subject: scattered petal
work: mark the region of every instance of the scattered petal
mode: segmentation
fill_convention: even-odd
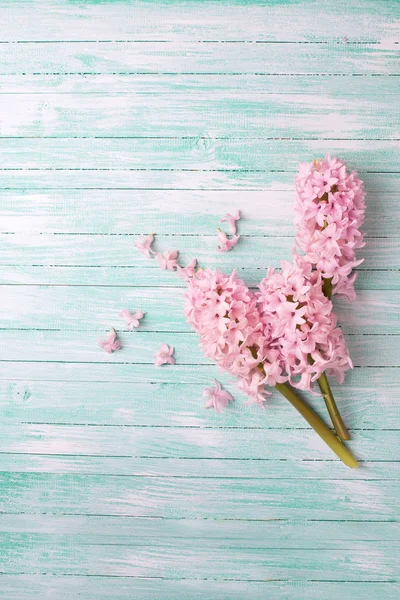
[[[195,258],[190,261],[186,267],[182,267],[178,264],[176,265],[177,269],[177,273],[179,277],[183,278],[186,282],[190,279],[189,278],[193,277],[196,272],[197,264],[197,259]]]
[[[170,347],[165,343],[161,345],[160,349],[155,356],[155,360],[154,364],[158,367],[164,364],[168,364],[175,365],[175,360],[173,356],[174,350],[173,346]]]
[[[173,251],[166,251],[162,253],[155,253],[155,257],[161,269],[164,270],[174,271],[178,268],[177,259],[179,251],[175,250]]]
[[[107,336],[106,340],[103,340],[99,339],[98,341],[98,345],[102,348],[108,353],[110,354],[113,352],[121,349],[121,344],[117,339],[117,335],[114,328],[111,328],[111,329]]]
[[[233,396],[227,391],[221,389],[221,385],[218,380],[214,379],[215,387],[209,387],[204,389],[202,396],[203,399],[206,399],[206,408],[214,408],[218,414],[224,407],[225,409],[229,402],[234,400]]]
[[[240,238],[240,235],[233,236],[230,240],[227,236],[222,230],[218,229],[218,238],[219,246],[217,246],[217,250],[221,252],[227,252],[231,250],[238,242]]]
[[[141,234],[138,239],[135,243],[134,246],[147,258],[151,258],[151,255],[154,255],[155,253],[151,248],[152,242],[153,244],[155,234],[150,234],[146,237],[145,237]]]
[[[237,209],[234,214],[227,213],[224,218],[221,219],[220,222],[224,222],[227,221],[229,225],[230,229],[230,233],[235,236],[237,232],[236,221],[237,221],[241,218],[240,215],[240,211]]]
[[[133,330],[133,329],[138,327],[140,323],[139,322],[144,316],[144,312],[140,311],[136,311],[135,313],[131,313],[129,310],[125,309],[121,311],[119,316],[121,316],[125,321],[129,330]]]

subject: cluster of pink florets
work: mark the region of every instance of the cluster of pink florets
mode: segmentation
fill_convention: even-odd
[[[321,273],[312,270],[312,266],[300,257],[295,257],[294,264],[282,261],[282,272],[276,272],[274,268],[269,268],[266,276],[259,285],[260,292],[257,294],[258,306],[264,329],[264,336],[270,340],[269,345],[278,351],[280,365],[283,373],[287,375],[291,384],[298,388],[311,390],[312,382],[316,381],[324,371],[336,376],[339,382],[343,381],[345,371],[352,367],[351,362],[342,332],[337,326],[336,316],[332,311],[332,303],[323,295]]]
[[[269,341],[265,334],[255,295],[249,290],[242,280],[238,279],[235,271],[229,276],[217,271],[206,269],[198,271],[194,277],[189,280],[185,298],[184,311],[188,321],[200,337],[200,345],[206,357],[216,361],[219,366],[239,379],[239,387],[249,396],[250,400],[262,404],[265,400],[266,392],[264,386],[283,382],[288,378],[283,376],[279,361],[279,350],[270,347]]]
[[[363,261],[356,259],[355,250],[364,246],[363,235],[360,229],[364,219],[365,205],[365,195],[362,183],[355,172],[347,173],[344,161],[328,156],[323,160],[317,160],[310,163],[301,163],[295,179],[296,185],[295,221],[297,227],[296,248],[304,253],[306,260],[321,273],[323,278],[328,279],[332,278],[333,293],[344,295],[351,301],[355,299],[354,282],[357,274],[350,275],[353,269]]]

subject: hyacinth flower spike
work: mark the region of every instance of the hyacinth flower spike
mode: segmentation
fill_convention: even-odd
[[[221,272],[208,269],[201,269],[189,280],[185,296],[184,311],[188,322],[198,334],[200,338],[200,345],[206,357],[212,359],[224,370],[238,378],[238,387],[248,395],[251,402],[263,405],[269,393],[264,386],[274,386],[289,401],[333,451],[347,466],[354,468],[358,466],[357,461],[343,444],[287,383],[289,379],[282,362],[280,350],[274,346],[274,341],[269,328],[264,322],[258,299],[237,276],[235,271],[229,277]],[[340,371],[345,368],[338,358],[335,362],[331,356],[332,368]],[[316,359],[315,371],[320,365]],[[308,362],[301,366],[308,369]]]
[[[322,274],[325,294],[330,299],[333,294],[345,296],[352,302],[355,298],[354,282],[356,278],[356,273],[350,274],[363,260],[357,260],[355,250],[364,247],[363,234],[360,229],[364,221],[365,209],[365,194],[362,181],[358,177],[356,172],[347,173],[345,162],[328,155],[322,160],[315,160],[311,163],[300,163],[298,172],[295,178],[296,189],[295,214],[295,223],[297,230],[295,242],[295,252],[300,251],[309,263]]]
[[[355,298],[354,282],[358,273],[352,273],[353,268],[358,266],[363,260],[356,260],[355,250],[364,246],[363,235],[360,229],[364,221],[365,207],[365,195],[362,183],[356,172],[348,173],[344,162],[328,156],[323,160],[315,160],[311,163],[301,163],[295,179],[296,187],[295,222],[297,233],[295,244],[295,253],[302,251],[304,260],[322,274],[322,291],[330,301],[333,294],[344,296],[352,302]],[[350,439],[349,434],[344,424],[336,404],[325,373],[317,381],[327,406],[333,424],[339,436],[343,439]]]
[[[350,439],[336,405],[326,375],[327,370],[336,376],[339,382],[343,381],[345,371],[353,366],[347,350],[342,332],[337,326],[336,317],[332,310],[332,304],[322,292],[321,274],[313,270],[303,257],[295,256],[293,264],[282,262],[282,270],[279,274],[273,269],[269,269],[266,276],[259,285],[258,299],[263,323],[272,337],[274,346],[278,349],[282,363],[292,385],[299,388],[312,392],[312,384],[317,381],[337,433],[341,439]]]

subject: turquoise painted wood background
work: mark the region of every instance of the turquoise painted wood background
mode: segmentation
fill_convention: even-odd
[[[361,0],[165,1],[0,0],[0,234],[0,597],[9,600],[322,600],[399,600],[399,565],[400,425],[400,247],[399,42],[400,5],[397,1]],[[368,193],[365,262],[360,266],[357,303],[334,302],[356,367],[336,393],[353,439],[351,446],[362,465],[356,472],[345,469],[285,401],[274,394],[266,411],[244,405],[245,398],[202,355],[182,316],[183,283],[170,273],[164,273],[132,248],[137,234],[157,231],[159,248],[180,248],[184,259],[196,255],[203,263],[229,269],[237,266],[247,283],[254,286],[268,266],[290,256],[294,231],[291,221],[296,164],[329,151],[343,158],[362,175]],[[220,216],[237,207],[243,211],[241,244],[225,256],[216,252],[216,230]],[[236,402],[220,416],[204,409],[201,393],[215,375],[235,394]],[[95,342],[113,325],[119,330],[124,350],[109,357]],[[117,316],[122,307],[148,311],[140,331],[129,333]],[[153,355],[163,341],[176,346],[177,367],[153,368]]]

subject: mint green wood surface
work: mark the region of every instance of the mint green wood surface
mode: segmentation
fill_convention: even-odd
[[[400,4],[395,0],[281,0],[164,0],[0,0],[0,598],[7,600],[332,600],[395,600],[399,598],[400,395],[400,147],[399,96]],[[132,249],[137,234],[157,231],[157,248],[180,248],[184,261],[196,255],[203,265],[236,268],[250,287],[255,287],[268,266],[290,257],[293,237],[292,210],[296,164],[329,153],[339,155],[361,174],[367,191],[366,246],[361,253],[356,303],[334,302],[355,366],[342,386],[332,385],[352,437],[351,447],[362,465],[357,471],[344,468],[283,399],[274,393],[266,411],[246,404],[231,379],[203,356],[182,315],[184,283],[173,274],[163,272]],[[237,207],[243,210],[242,240],[232,253],[220,255],[215,248],[220,216]],[[205,410],[200,394],[215,376],[235,395],[235,403],[221,415]],[[163,341],[175,345],[177,366],[154,369],[153,355]],[[119,332],[124,351],[108,356],[95,344],[113,325]],[[143,309],[147,314],[139,331],[129,333],[118,315],[122,308]],[[309,401],[324,416],[319,397]]]

